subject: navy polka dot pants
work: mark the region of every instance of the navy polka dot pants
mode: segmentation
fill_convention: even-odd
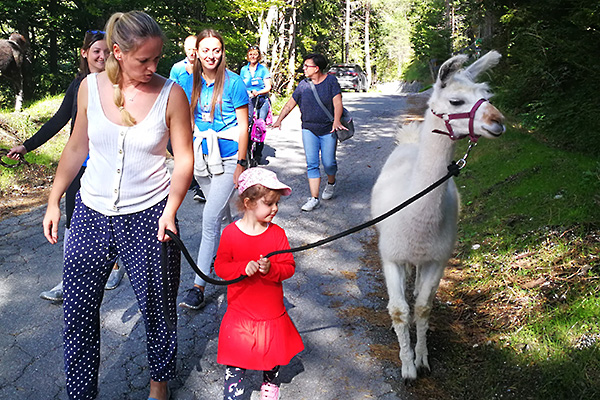
[[[158,221],[165,207],[166,199],[146,210],[132,214],[109,217],[86,207],[77,194],[75,209],[71,222],[70,233],[66,246],[64,269],[64,351],[67,392],[70,400],[82,400],[93,399],[97,396],[98,371],[100,360],[100,307],[104,293],[104,287],[115,259],[119,258],[125,267],[137,299],[138,305],[145,322],[148,358],[151,376],[154,381],[166,381],[175,378],[177,343],[176,322],[170,330],[166,324],[164,307],[171,321],[176,321],[176,299],[180,276],[180,252],[171,240],[166,246],[168,259],[167,284],[167,304],[163,304],[163,277],[161,267],[162,244],[157,239]]]

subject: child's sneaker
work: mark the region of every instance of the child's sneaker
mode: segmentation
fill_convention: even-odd
[[[279,387],[276,385],[271,383],[263,382],[262,386],[261,387],[261,395],[260,399],[263,400],[278,400],[279,398]]]

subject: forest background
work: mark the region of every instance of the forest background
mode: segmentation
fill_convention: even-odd
[[[494,48],[504,55],[501,66],[494,74],[494,85],[499,88],[496,104],[516,117],[525,129],[541,129],[547,141],[579,151],[598,151],[600,136],[592,127],[600,109],[600,3],[587,0],[520,0],[268,0],[264,1],[242,0],[93,0],[14,0],[0,3],[0,35],[6,39],[13,30],[23,34],[31,44],[30,62],[26,66],[25,98],[29,101],[64,92],[76,72],[79,49],[85,30],[102,28],[113,11],[145,10],[161,24],[168,38],[158,72],[166,76],[172,64],[183,57],[181,39],[212,26],[225,36],[229,67],[236,72],[244,64],[245,52],[249,45],[259,44],[274,78],[275,94],[289,94],[301,77],[302,54],[321,51],[332,62],[351,62],[360,64],[367,72],[372,83],[401,80],[429,82],[441,62],[457,52],[476,54]],[[0,87],[0,106],[9,107],[14,98],[10,84],[2,83]]]

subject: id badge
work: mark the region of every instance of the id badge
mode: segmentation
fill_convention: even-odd
[[[201,117],[203,122],[212,122],[210,114],[210,106],[206,105],[202,105],[204,106],[201,106]]]
[[[262,80],[261,78],[253,78],[251,81],[251,85],[254,86],[260,85],[260,84]]]

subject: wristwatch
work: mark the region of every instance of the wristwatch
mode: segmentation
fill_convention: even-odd
[[[248,163],[249,162],[245,159],[239,159],[238,161],[237,159],[237,164],[242,166],[243,167],[247,167]]]

